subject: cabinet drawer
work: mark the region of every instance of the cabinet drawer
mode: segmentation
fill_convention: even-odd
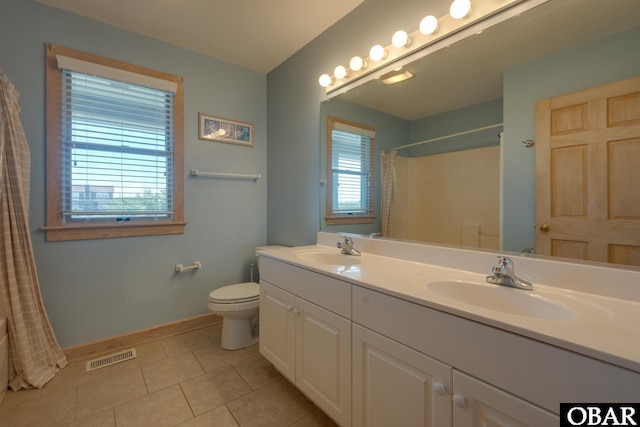
[[[261,279],[271,284],[281,288],[324,308],[349,319],[351,318],[351,284],[326,276],[265,257],[260,258],[260,269]]]
[[[559,413],[559,402],[635,402],[640,394],[640,374],[632,371],[499,329],[488,326],[357,286],[353,286],[353,321],[417,350],[510,393],[521,397],[554,413]]]

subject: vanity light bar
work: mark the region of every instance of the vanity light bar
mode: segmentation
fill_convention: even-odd
[[[463,38],[479,32],[496,24],[551,0],[472,0],[472,7],[465,15],[455,19],[449,13],[437,18],[428,15],[420,22],[420,28],[407,35],[407,42],[402,46],[398,41],[398,47],[392,43],[386,46],[377,45],[372,48],[369,56],[364,58],[355,55],[351,60],[348,68],[339,65],[347,71],[346,76],[332,76],[324,73],[320,78],[320,84],[325,90],[329,98],[336,96],[345,92],[353,86],[355,81],[364,82],[379,78],[390,71],[443,48]],[[462,3],[468,3],[468,0],[454,0],[451,6],[458,6]],[[395,38],[405,38],[399,36]]]

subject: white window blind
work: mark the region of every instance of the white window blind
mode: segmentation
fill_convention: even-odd
[[[81,73],[134,84],[136,85],[158,89],[169,92],[177,93],[177,83],[173,81],[158,78],[100,64],[62,55],[55,55],[59,70],[72,70]]]
[[[340,123],[335,123],[332,132],[331,148],[332,182],[332,210],[334,215],[372,215],[372,210],[371,147],[373,132],[350,126],[348,130]]]
[[[173,114],[174,91],[154,88],[62,68],[62,103],[61,126],[63,191],[62,200],[63,216],[68,220],[90,221],[96,219],[102,220],[127,221],[139,218],[152,218],[161,219],[172,218],[174,205],[173,185],[174,145]]]

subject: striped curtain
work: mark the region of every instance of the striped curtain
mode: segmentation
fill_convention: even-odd
[[[396,151],[381,152],[382,174],[382,181],[381,234],[382,237],[392,237],[395,214],[396,180],[395,159]]]
[[[9,385],[14,391],[23,388],[41,387],[52,378],[56,372],[68,363],[55,337],[44,307],[39,287],[29,228],[29,220],[30,152],[19,116],[20,108],[18,104],[19,93],[4,73],[0,69],[0,304],[4,304],[9,332]]]

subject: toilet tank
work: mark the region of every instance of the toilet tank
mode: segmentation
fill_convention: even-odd
[[[257,280],[255,281],[259,282],[259,278],[260,258],[258,252],[265,250],[272,249],[280,248],[284,248],[286,246],[278,245],[267,245],[265,246],[260,246],[256,247],[256,251],[258,272]]]

